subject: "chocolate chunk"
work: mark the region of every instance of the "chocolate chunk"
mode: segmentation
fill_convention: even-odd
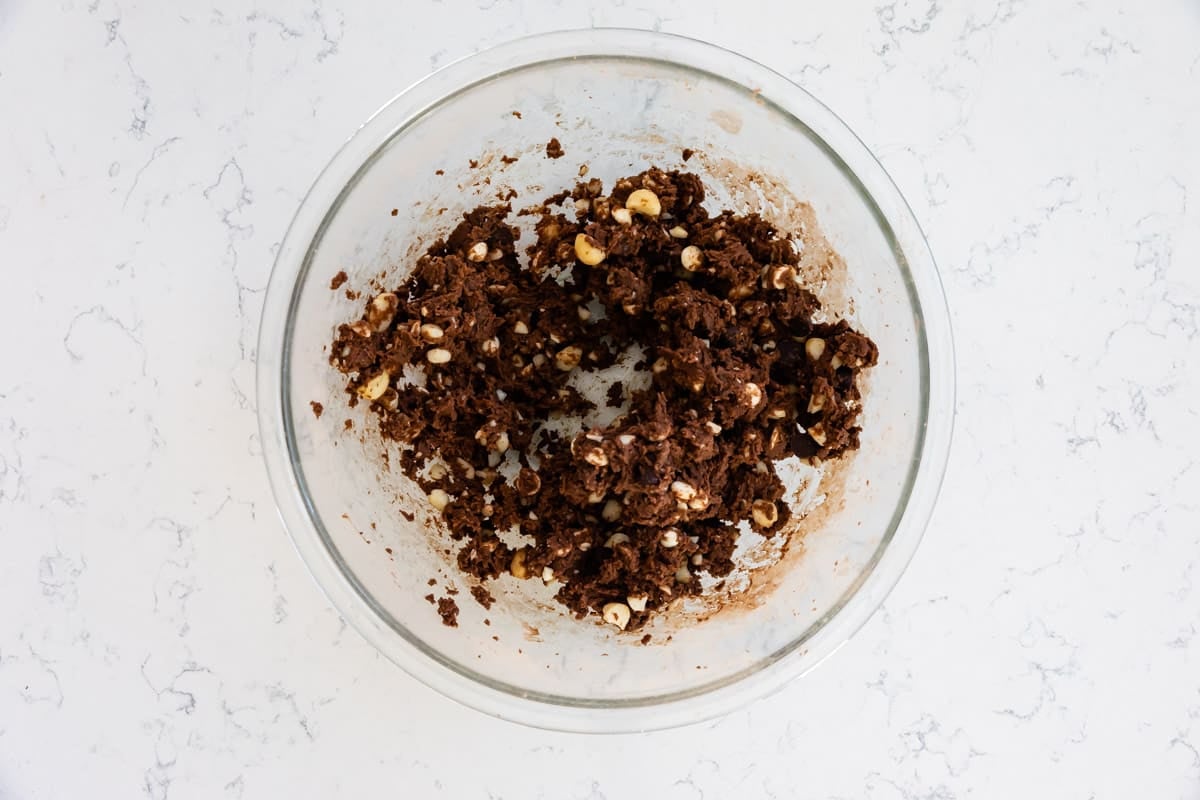
[[[565,153],[559,140],[555,137],[549,140],[546,145],[546,155],[548,158],[555,159],[562,157]]]
[[[331,280],[330,285],[330,289],[335,291],[343,285],[348,279],[348,274],[343,270],[335,274]]]

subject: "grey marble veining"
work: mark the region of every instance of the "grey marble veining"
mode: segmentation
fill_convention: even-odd
[[[6,281],[0,316],[0,798],[118,797],[211,798],[376,796],[683,800],[693,798],[1195,798],[1200,795],[1200,340],[1200,6],[1186,0],[962,3],[927,1],[806,5],[628,0],[596,5],[510,0],[399,4],[373,0],[191,4],[13,0],[0,6],[0,261]],[[276,520],[260,457],[254,394],[255,335],[270,263],[290,217],[319,168],[364,117],[425,72],[487,45],[530,32],[591,24],[645,27],[693,35],[748,53],[807,87],[842,116],[881,158],[923,222],[945,281],[958,340],[958,431],[941,502],[914,563],[879,614],[825,665],[772,699],[708,724],[654,735],[590,738],[520,729],[453,705],[404,675],[348,630],[309,579]]]

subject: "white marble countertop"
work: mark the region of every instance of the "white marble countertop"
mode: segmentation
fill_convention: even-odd
[[[0,326],[5,368],[0,380],[0,798],[422,797],[589,800],[601,798],[1200,798],[1200,318],[1200,6],[1190,0],[1043,2],[788,3],[620,0],[585,11],[582,4],[487,0],[474,4],[323,0],[189,3],[10,0],[0,5]],[[405,85],[449,60],[518,34],[591,24],[654,27],[707,39],[750,54],[793,78],[832,106],[880,157],[922,220],[943,273],[957,335],[959,392],[957,432],[942,500],[915,561],[880,613],[833,659],[774,698],[712,723],[666,733],[598,738],[540,732],[492,720],[439,697],[399,671],[344,626],[306,573],[277,520],[261,462],[254,407],[254,337],[272,256],[292,213],[320,167],[358,123]]]

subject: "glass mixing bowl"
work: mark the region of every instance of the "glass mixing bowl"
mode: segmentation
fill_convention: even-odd
[[[315,181],[285,236],[269,282],[258,350],[259,417],[266,462],[282,518],[308,568],[343,616],[382,652],[418,679],[451,698],[496,716],[542,727],[578,731],[629,731],[680,725],[724,713],[778,689],[828,656],[865,622],[895,584],[922,536],[944,472],[953,418],[953,356],[947,310],[931,253],[909,208],[878,162],[832,112],[794,84],[751,60],[698,41],[643,31],[587,30],[541,35],[508,43],[448,66],[401,93],[356,132]],[[868,373],[860,450],[807,487],[806,503],[825,500],[807,515],[781,564],[757,574],[725,609],[695,608],[654,624],[652,642],[563,612],[540,583],[503,577],[493,584],[496,604],[487,611],[471,599],[432,509],[418,487],[387,467],[383,444],[365,408],[347,409],[343,378],[329,366],[327,347],[338,324],[358,317],[363,303],[330,288],[331,277],[344,269],[352,289],[399,285],[419,253],[470,209],[512,187],[518,208],[575,183],[582,165],[609,185],[652,164],[678,169],[683,147],[698,151],[686,164],[712,187],[711,208],[757,209],[787,230],[803,224],[806,201],[841,259],[826,257],[815,288],[832,312],[845,315],[879,344],[880,364]],[[459,628],[447,628],[424,597],[449,585],[458,586]],[[543,150],[553,135],[567,155],[549,160]],[[314,400],[326,408],[318,419],[309,405]]]

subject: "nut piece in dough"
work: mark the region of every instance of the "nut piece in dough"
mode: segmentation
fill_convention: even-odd
[[[376,296],[369,305],[366,314],[366,319],[376,332],[383,332],[389,327],[394,319],[399,306],[399,297],[390,291]]]
[[[825,445],[827,441],[827,434],[822,423],[819,422],[807,429],[808,435],[812,438],[815,443],[821,446]]]
[[[583,352],[582,348],[572,345],[564,348],[555,355],[555,364],[558,369],[563,371],[568,372],[578,366],[582,358]]]
[[[594,238],[581,232],[576,236],[574,247],[577,258],[585,265],[594,266],[604,261],[607,255]]]
[[[623,504],[618,499],[609,499],[605,504],[602,510],[601,515],[602,519],[609,522],[615,522],[622,516],[623,510]]]
[[[489,250],[488,245],[484,242],[476,242],[469,250],[467,256],[468,260],[476,263],[483,262],[487,257]]]
[[[426,352],[426,358],[429,363],[437,365],[447,363],[451,360],[452,356],[449,350],[442,348],[433,348]]]
[[[629,623],[631,612],[630,607],[623,603],[617,602],[612,602],[604,605],[602,609],[602,616],[605,622],[614,625],[623,631]]]
[[[524,579],[528,578],[528,570],[526,565],[527,553],[527,548],[521,548],[514,553],[510,563],[510,572],[516,579]]]
[[[697,491],[695,487],[688,483],[676,480],[671,483],[670,489],[676,500],[682,503],[687,503],[693,500],[697,497]]]
[[[752,505],[752,517],[755,523],[763,528],[771,528],[778,520],[779,516],[777,507],[775,503],[767,500],[755,500]]]
[[[648,189],[637,189],[630,194],[625,203],[626,208],[635,213],[650,217],[658,217],[662,210],[661,202],[657,195]]]
[[[763,399],[763,393],[760,387],[755,382],[747,382],[742,387],[742,391],[750,407],[755,408],[759,406]]]
[[[444,511],[449,502],[449,496],[444,490],[436,488],[429,492],[428,499],[431,505],[438,511]]]
[[[780,265],[769,268],[763,279],[764,288],[773,288],[777,290],[782,290],[795,283],[796,277],[796,272],[793,267],[786,265]]]
[[[367,382],[358,388],[358,394],[362,397],[369,400],[376,400],[383,396],[389,386],[390,380],[390,374],[385,370],[367,381]]]

